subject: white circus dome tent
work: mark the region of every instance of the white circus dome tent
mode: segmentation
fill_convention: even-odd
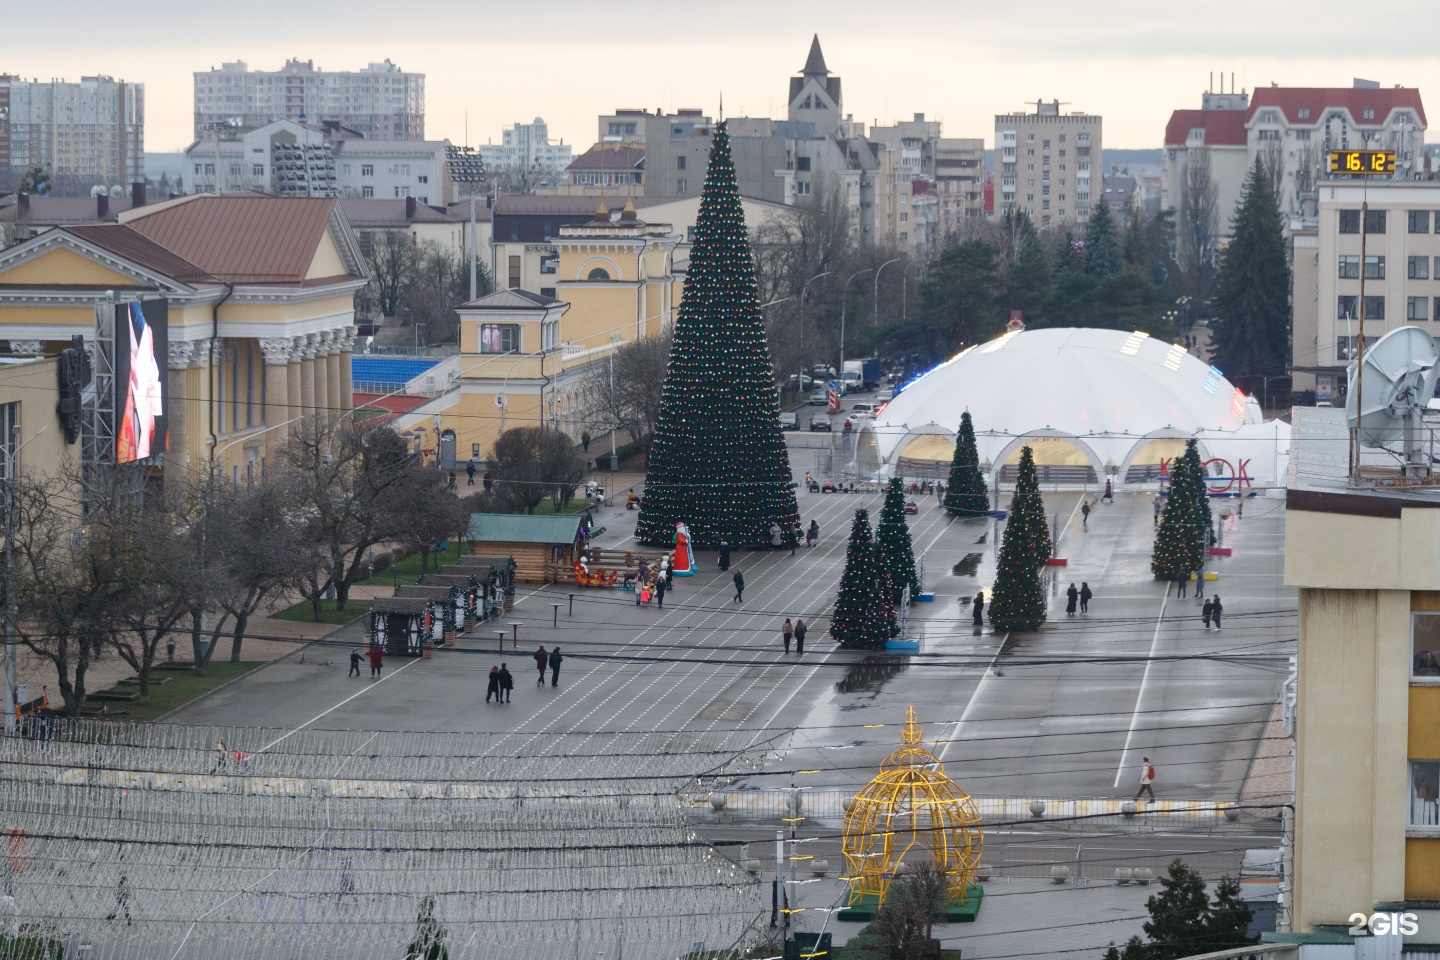
[[[1111,475],[1119,487],[1157,482],[1161,463],[1183,452],[1185,438],[1198,437],[1215,492],[1238,492],[1241,482],[1224,483],[1241,472],[1246,488],[1282,486],[1289,442],[1289,424],[1263,420],[1258,403],[1184,348],[1134,332],[1087,328],[1057,328],[1012,332],[966,350],[915,380],[857,433],[855,467],[860,474],[882,478],[893,475],[943,477],[948,469],[961,414],[968,409],[975,423],[979,456],[1002,481],[1026,444],[1032,445],[1043,483],[1094,484]]]

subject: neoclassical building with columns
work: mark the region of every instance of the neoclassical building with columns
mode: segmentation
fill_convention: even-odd
[[[355,343],[354,294],[366,284],[367,274],[357,241],[336,200],[197,195],[130,211],[118,223],[57,228],[0,253],[0,338],[14,355],[57,355],[75,334],[94,341],[96,305],[115,299],[165,299],[168,303],[169,448],[163,459],[166,473],[183,473],[213,460],[235,481],[258,476],[295,421],[312,414],[345,412],[353,407],[350,358]]]

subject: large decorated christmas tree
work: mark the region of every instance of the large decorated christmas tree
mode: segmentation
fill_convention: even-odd
[[[1203,566],[1208,545],[1206,535],[1211,523],[1210,508],[1196,439],[1187,440],[1185,453],[1172,461],[1168,492],[1152,551],[1152,572],[1158,579],[1171,580],[1198,570]]]
[[[876,529],[876,537],[886,571],[890,578],[892,602],[899,603],[905,587],[909,587],[912,598],[919,594],[920,586],[910,531],[906,521],[904,479],[897,476],[891,479]]]
[[[637,540],[648,545],[673,545],[676,522],[687,522],[695,545],[705,547],[769,543],[771,524],[778,524],[787,538],[799,535],[799,514],[783,435],[773,367],[759,305],[755,275],[725,122],[716,127],[672,346],[637,525]]]
[[[855,512],[847,548],[846,561],[829,633],[845,647],[872,649],[879,648],[898,633],[889,577],[878,545],[872,536],[867,509],[861,508]]]
[[[972,419],[966,410],[962,415],[943,503],[945,510],[955,516],[978,516],[990,510],[987,485],[980,471],[977,447]]]
[[[997,567],[997,574],[988,611],[992,625],[1001,630],[1023,630],[1037,628],[1046,618],[1046,601],[1039,571],[1052,552],[1052,544],[1043,501],[1038,484],[1032,450],[1026,445],[1021,452],[1015,490],[1010,507]]]

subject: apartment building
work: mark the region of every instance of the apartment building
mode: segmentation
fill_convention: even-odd
[[[540,193],[552,192],[558,195],[587,195],[617,197],[644,195],[646,152],[643,144],[602,142],[595,145],[571,162],[564,170],[564,183],[551,191],[541,190]]]
[[[1292,365],[1295,390],[1314,390],[1319,398],[1338,397],[1344,386],[1345,368],[1353,354],[1359,331],[1362,271],[1365,282],[1364,298],[1365,334],[1368,343],[1401,325],[1414,324],[1440,334],[1436,321],[1440,314],[1440,183],[1407,181],[1358,182],[1326,180],[1318,188],[1318,214],[1313,223],[1300,225],[1293,233],[1293,312]],[[1364,257],[1361,253],[1361,203],[1368,203]]]
[[[0,169],[22,174],[38,165],[54,176],[73,177],[90,185],[121,186],[144,180],[144,85],[104,76],[82,77],[79,82],[27,80],[14,76],[0,74]]]
[[[326,71],[315,67],[313,60],[291,59],[277,71],[251,71],[245,62],[237,61],[194,74],[194,120],[196,132],[237,119],[241,129],[257,129],[278,120],[329,122],[355,130],[371,140],[424,140],[424,74],[405,72],[388,59],[356,71]]]
[[[1245,178],[1251,163],[1246,123],[1249,113],[1249,95],[1244,93],[1206,91],[1200,110],[1174,110],[1165,129],[1162,165],[1160,208],[1178,210],[1205,206],[1208,198],[1213,196],[1213,226],[1216,244],[1223,244],[1230,239],[1231,215],[1238,205]]]
[[[967,227],[967,221],[979,222],[985,215],[985,191],[986,174],[984,161],[985,147],[982,138],[941,138],[935,148],[935,194],[938,200],[936,229],[941,241],[961,235]]]
[[[1062,113],[1060,101],[1038,102],[1034,113],[996,115],[995,124],[996,177],[1000,180],[1000,194],[996,204],[996,214],[1024,210],[1039,227],[1070,228],[1087,222],[1093,202],[1098,202],[1103,161],[1102,144],[1102,117],[1078,112]]]
[[[563,139],[557,142],[550,139],[548,127],[543,118],[536,117],[532,123],[526,124],[518,122],[503,131],[501,144],[489,142],[476,148],[488,171],[497,171],[509,168],[537,168],[555,174],[565,170],[574,159],[572,147],[563,143]]]

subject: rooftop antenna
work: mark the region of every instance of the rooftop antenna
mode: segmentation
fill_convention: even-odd
[[[1434,395],[1440,351],[1430,334],[1416,326],[1404,326],[1385,334],[1360,358],[1351,359],[1347,367],[1346,418],[1358,445],[1394,452],[1397,443],[1403,456],[1402,476],[1409,478],[1430,478],[1434,453],[1426,454],[1423,415],[1429,398]],[[1370,378],[1362,396],[1359,388],[1362,372],[1369,372]],[[1357,475],[1359,454],[1356,450]]]

